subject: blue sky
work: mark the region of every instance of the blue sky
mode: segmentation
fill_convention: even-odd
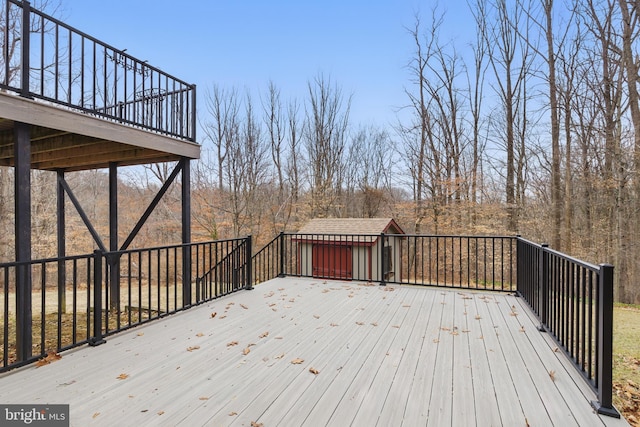
[[[197,0],[189,2],[162,0],[61,0],[62,8],[57,15],[70,25],[130,54],[198,87],[199,99],[214,83],[226,87],[246,88],[255,96],[264,93],[270,79],[279,87],[284,98],[305,99],[307,82],[322,73],[340,86],[345,95],[352,94],[352,123],[386,125],[395,122],[395,110],[406,102],[404,88],[410,85],[410,75],[405,67],[411,58],[413,43],[405,27],[413,27],[415,13],[422,15],[424,23],[435,3],[427,1],[403,0],[325,0],[321,1],[245,0]],[[449,34],[442,34],[443,39],[455,39],[456,45],[465,46],[473,35],[466,0],[445,1]]]

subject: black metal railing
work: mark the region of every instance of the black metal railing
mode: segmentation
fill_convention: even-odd
[[[89,255],[39,260],[30,262],[0,264],[0,286],[3,300],[1,322],[2,348],[0,372],[43,358],[50,352],[58,352],[85,344],[99,344],[109,335],[168,315],[239,290],[251,288],[251,272],[246,260],[250,259],[251,237],[243,238],[114,252],[97,251]],[[15,288],[16,276],[21,269],[31,277],[32,289],[31,313],[19,312],[18,292]],[[24,336],[24,331],[31,331],[29,336]],[[26,345],[29,350],[21,353]]]
[[[14,0],[0,0],[0,18],[2,53],[0,57],[0,88],[16,92],[21,96],[38,99],[121,123],[170,136],[195,142],[196,120],[196,87],[174,77],[151,65],[105,43],[31,7],[28,1]]]
[[[294,276],[371,281],[385,283],[410,284],[486,290],[516,291],[516,247],[514,237],[397,235],[390,234],[368,235],[324,234],[300,234],[282,233],[254,256],[253,266],[255,281],[265,281],[278,276]]]
[[[276,277],[291,276],[378,282],[382,285],[389,283],[514,292],[523,297],[540,320],[540,329],[551,334],[597,394],[596,410],[606,415],[619,416],[612,403],[613,267],[606,264],[592,265],[518,237],[385,235],[292,234],[282,233],[252,256],[251,237],[219,241],[105,253],[98,251],[91,255],[17,263],[0,264],[0,288],[3,293],[2,335],[3,339],[1,371],[31,362],[46,355],[49,350],[59,351],[83,344],[99,344],[108,335],[167,315],[214,298],[244,289],[252,289],[253,285]],[[24,297],[14,286],[18,274],[28,275],[33,287],[33,313],[17,313],[18,299]],[[34,356],[18,357],[27,341]],[[26,322],[33,326],[32,336],[25,338],[22,326]]]
[[[549,248],[546,244],[539,245],[518,237],[518,280],[518,293],[524,297],[540,320],[540,330],[549,332],[598,394],[598,401],[593,404],[599,413],[619,417],[619,414],[612,404],[613,302],[613,266],[606,264],[594,265],[573,258]]]

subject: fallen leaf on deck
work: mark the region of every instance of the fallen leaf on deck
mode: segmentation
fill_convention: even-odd
[[[264,338],[268,336],[270,334],[268,333],[270,332],[266,331],[264,332],[258,336],[260,337],[258,338]]]
[[[200,337],[204,336],[204,334],[200,332],[201,333],[198,333],[197,332],[196,337]]]
[[[228,343],[227,342],[227,347],[229,347],[233,346],[238,345],[238,341],[232,341]]]
[[[406,305],[405,303],[402,307],[407,308],[412,306],[407,304]]]
[[[441,327],[441,330],[444,331],[450,331],[451,329],[447,327]]]
[[[292,360],[291,359],[291,364],[302,364],[304,361],[304,359],[296,358]]]
[[[379,325],[378,324],[377,322],[374,322],[370,324],[375,327]]]
[[[198,399],[204,401],[209,400],[209,397],[203,396]]]
[[[248,307],[246,305],[242,304],[239,305],[244,309],[248,309]]]
[[[313,317],[317,319],[321,318],[320,317],[319,315],[314,315]]]
[[[362,322],[356,322],[356,324],[360,326],[364,325],[364,323]]]
[[[321,292],[324,293],[328,293],[329,291],[329,289],[325,289]]]
[[[36,363],[36,367],[40,367],[46,365],[47,365],[58,360],[62,357],[57,353],[54,351],[49,351],[47,355],[43,358],[38,360]]]
[[[556,371],[553,370],[549,371],[549,376],[553,382],[554,380],[555,382],[555,372]]]
[[[215,318],[217,314],[217,312],[212,312],[210,316],[211,318]]]
[[[558,352],[559,350],[558,346],[557,348],[556,346],[553,350],[554,352]]]
[[[456,336],[460,334],[456,331],[452,331],[451,333],[450,331],[450,334]]]
[[[396,328],[400,328],[400,326],[398,325],[394,325],[391,327]]]
[[[476,320],[480,320],[481,318],[481,316],[480,315],[476,315],[475,318]]]
[[[335,323],[331,323],[330,326],[334,327],[339,326],[339,325]]]
[[[163,415],[164,413],[164,411],[158,411],[157,414],[159,415]]]
[[[310,369],[309,367],[309,372],[310,372],[315,375],[318,375],[320,372],[316,369],[312,367]]]
[[[282,359],[285,355],[286,354],[282,353],[281,354],[275,357],[275,359]]]
[[[289,301],[291,303],[295,302],[295,299],[294,298],[290,298]]]
[[[526,327],[522,326],[521,325],[520,332],[525,332],[525,328]]]
[[[136,335],[138,336],[142,336],[145,334],[142,332],[140,332]]]
[[[97,412],[93,414],[92,417],[93,419],[97,418],[100,414],[100,412]]]
[[[439,343],[439,339],[433,339],[433,343]]]
[[[513,311],[511,311],[510,314],[512,316],[518,316],[518,313],[517,313]]]
[[[237,412],[233,411],[228,414],[230,416],[236,416],[237,414]]]
[[[258,423],[254,421],[251,421],[251,422],[250,426],[253,427],[263,427],[263,423]]]
[[[200,347],[198,346],[191,346],[187,348],[187,351],[192,352],[192,351],[200,349]]]
[[[227,317],[226,315],[223,315],[219,317],[219,319],[223,319]]]
[[[123,380],[128,378],[129,376],[129,375],[125,373],[121,373],[117,378],[116,376],[116,379]]]
[[[246,347],[243,351],[243,355],[246,355],[250,353],[250,351],[251,351],[249,347]]]

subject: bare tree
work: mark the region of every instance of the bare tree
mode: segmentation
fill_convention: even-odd
[[[308,82],[308,97],[306,105],[306,117],[304,131],[304,136],[311,177],[311,191],[312,215],[323,217],[336,213],[335,202],[340,194],[344,152],[351,100],[351,96],[345,101],[340,87],[332,83],[330,78],[320,75],[312,82]]]

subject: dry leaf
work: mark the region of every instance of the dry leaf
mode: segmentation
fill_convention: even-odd
[[[304,361],[304,359],[296,358],[292,360],[291,359],[291,364],[302,364]]]
[[[196,337],[200,337],[204,336],[204,334],[200,332],[201,333],[198,333],[197,332]]]
[[[100,414],[100,412],[95,412],[92,416],[93,419],[97,418]]]
[[[204,401],[209,400],[209,397],[203,396],[198,399]]]
[[[400,328],[400,326],[398,325],[394,325],[391,327],[396,328]]]
[[[118,377],[116,377],[117,379],[122,380],[126,379],[130,376],[129,375],[125,373],[121,373]]]
[[[192,346],[187,348],[187,351],[192,352],[192,351],[200,349],[200,347],[198,346]]]
[[[250,353],[250,351],[251,351],[249,347],[246,347],[243,351],[243,355],[246,355]]]
[[[258,423],[254,421],[251,421],[250,426],[253,427],[263,427],[263,423]]]
[[[270,332],[266,331],[264,332],[258,336],[260,337],[258,338],[264,338],[268,336],[270,334],[268,333]]]
[[[314,315],[313,317],[317,319],[321,318],[320,317],[319,315]]]
[[[511,311],[510,314],[512,316],[518,316],[518,313],[514,311]]]
[[[475,318],[476,320],[480,320],[481,318],[481,316],[480,315],[476,315]]]
[[[525,332],[525,328],[526,327],[522,326],[521,325],[520,332]]]
[[[356,322],[356,324],[360,326],[364,325],[364,323],[362,322]]]
[[[230,416],[236,416],[237,414],[237,412],[233,411],[228,414]]]
[[[374,322],[370,324],[375,327],[376,326],[378,326],[378,323],[377,322]]]
[[[164,413],[164,411],[158,411],[157,414],[159,415],[163,415]]]
[[[57,353],[54,351],[49,351],[47,355],[41,359],[39,359],[36,363],[36,367],[40,367],[46,365],[47,365],[58,360],[62,357]]]
[[[553,350],[554,352],[558,352],[559,350],[560,349],[556,346]]]
[[[553,382],[554,380],[555,382],[555,372],[554,370],[550,370],[549,372],[549,376]]]
[[[246,305],[242,304],[239,305],[244,309],[248,309],[248,307]]]
[[[433,339],[433,343],[439,343],[439,339],[435,338],[437,339]]]
[[[286,354],[282,353],[281,354],[275,357],[275,359],[282,359],[285,355]]]
[[[140,332],[136,335],[138,336],[142,336],[145,334],[142,332]]]
[[[215,318],[217,314],[217,312],[212,312],[210,316],[211,318]]]
[[[312,367],[309,368],[309,372],[310,372],[315,375],[318,375],[320,372],[316,369]]]
[[[223,315],[219,317],[219,319],[223,319],[227,317],[226,315]]]
[[[228,343],[227,342],[226,346],[229,347],[233,346],[238,345],[238,341],[232,341]]]

